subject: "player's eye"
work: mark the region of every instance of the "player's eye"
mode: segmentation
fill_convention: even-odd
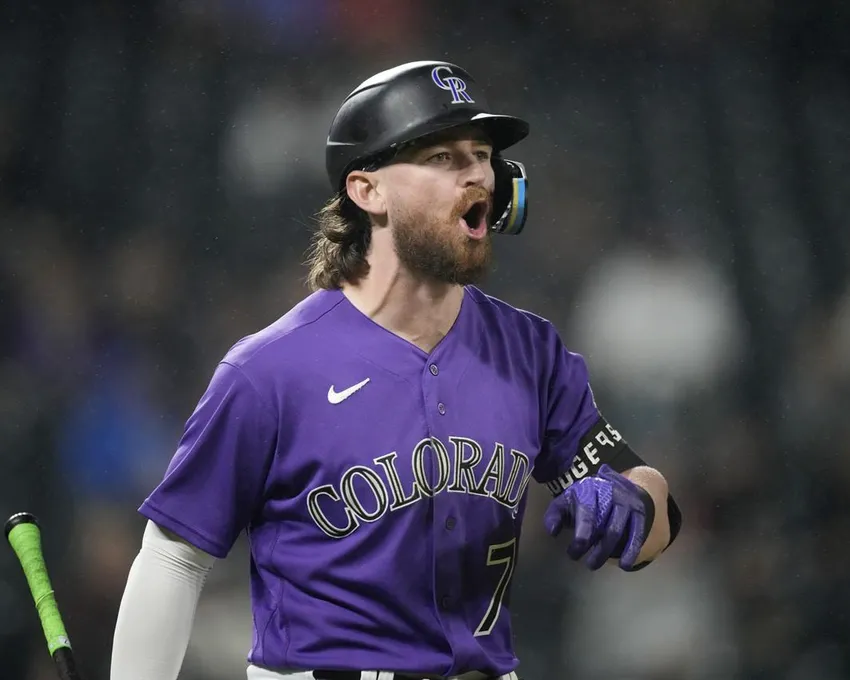
[[[439,163],[443,162],[447,162],[451,160],[451,154],[445,151],[443,151],[431,155],[428,159],[429,162]]]
[[[478,160],[484,162],[489,161],[491,157],[491,151],[482,149],[475,152],[475,155]]]

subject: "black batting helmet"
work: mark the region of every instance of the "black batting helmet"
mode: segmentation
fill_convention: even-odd
[[[526,223],[527,175],[522,163],[502,158],[501,152],[526,137],[529,131],[528,123],[516,117],[491,113],[482,89],[466,71],[457,65],[441,61],[418,61],[404,64],[379,73],[360,84],[343,102],[332,123],[326,145],[326,168],[334,191],[343,192],[348,174],[353,170],[377,167],[394,155],[402,145],[434,133],[463,125],[473,124],[480,127],[490,139],[494,148],[493,161],[496,181],[493,202],[494,222],[490,229],[496,233],[518,234]]]

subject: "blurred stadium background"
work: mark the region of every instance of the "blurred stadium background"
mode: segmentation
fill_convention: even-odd
[[[531,120],[533,136],[512,152],[531,172],[531,217],[525,235],[497,239],[498,267],[486,290],[554,320],[571,348],[587,356],[602,409],[638,451],[667,474],[685,512],[685,531],[670,554],[641,574],[587,573],[541,532],[545,490],[534,489],[512,601],[522,668],[527,680],[836,680],[850,678],[850,513],[850,94],[850,2],[822,1],[550,0],[193,0],[9,2],[0,5],[0,505],[5,517],[23,508],[41,515],[54,582],[87,679],[107,680],[113,624],[129,566],[138,548],[144,522],[134,511],[160,476],[215,363],[235,340],[272,321],[304,295],[302,262],[315,212],[328,196],[322,148],[332,114],[349,89],[379,69],[422,57],[459,62],[489,88],[491,104]],[[250,638],[246,547],[241,541],[228,561],[217,564],[204,591],[182,680],[241,679]],[[0,550],[0,674],[10,680],[52,680],[53,674],[19,566]]]

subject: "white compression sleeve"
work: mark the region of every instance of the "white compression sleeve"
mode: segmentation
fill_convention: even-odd
[[[196,609],[205,580],[215,561],[214,557],[192,546],[149,521],[146,526],[140,551],[132,564],[116,621],[111,660],[111,680],[177,680],[191,635]]]

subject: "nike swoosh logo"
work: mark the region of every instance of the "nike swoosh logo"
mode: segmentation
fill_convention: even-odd
[[[329,402],[332,404],[337,404],[345,400],[364,386],[370,381],[370,377],[350,387],[339,392],[336,392],[333,384],[329,389],[327,397]]]

